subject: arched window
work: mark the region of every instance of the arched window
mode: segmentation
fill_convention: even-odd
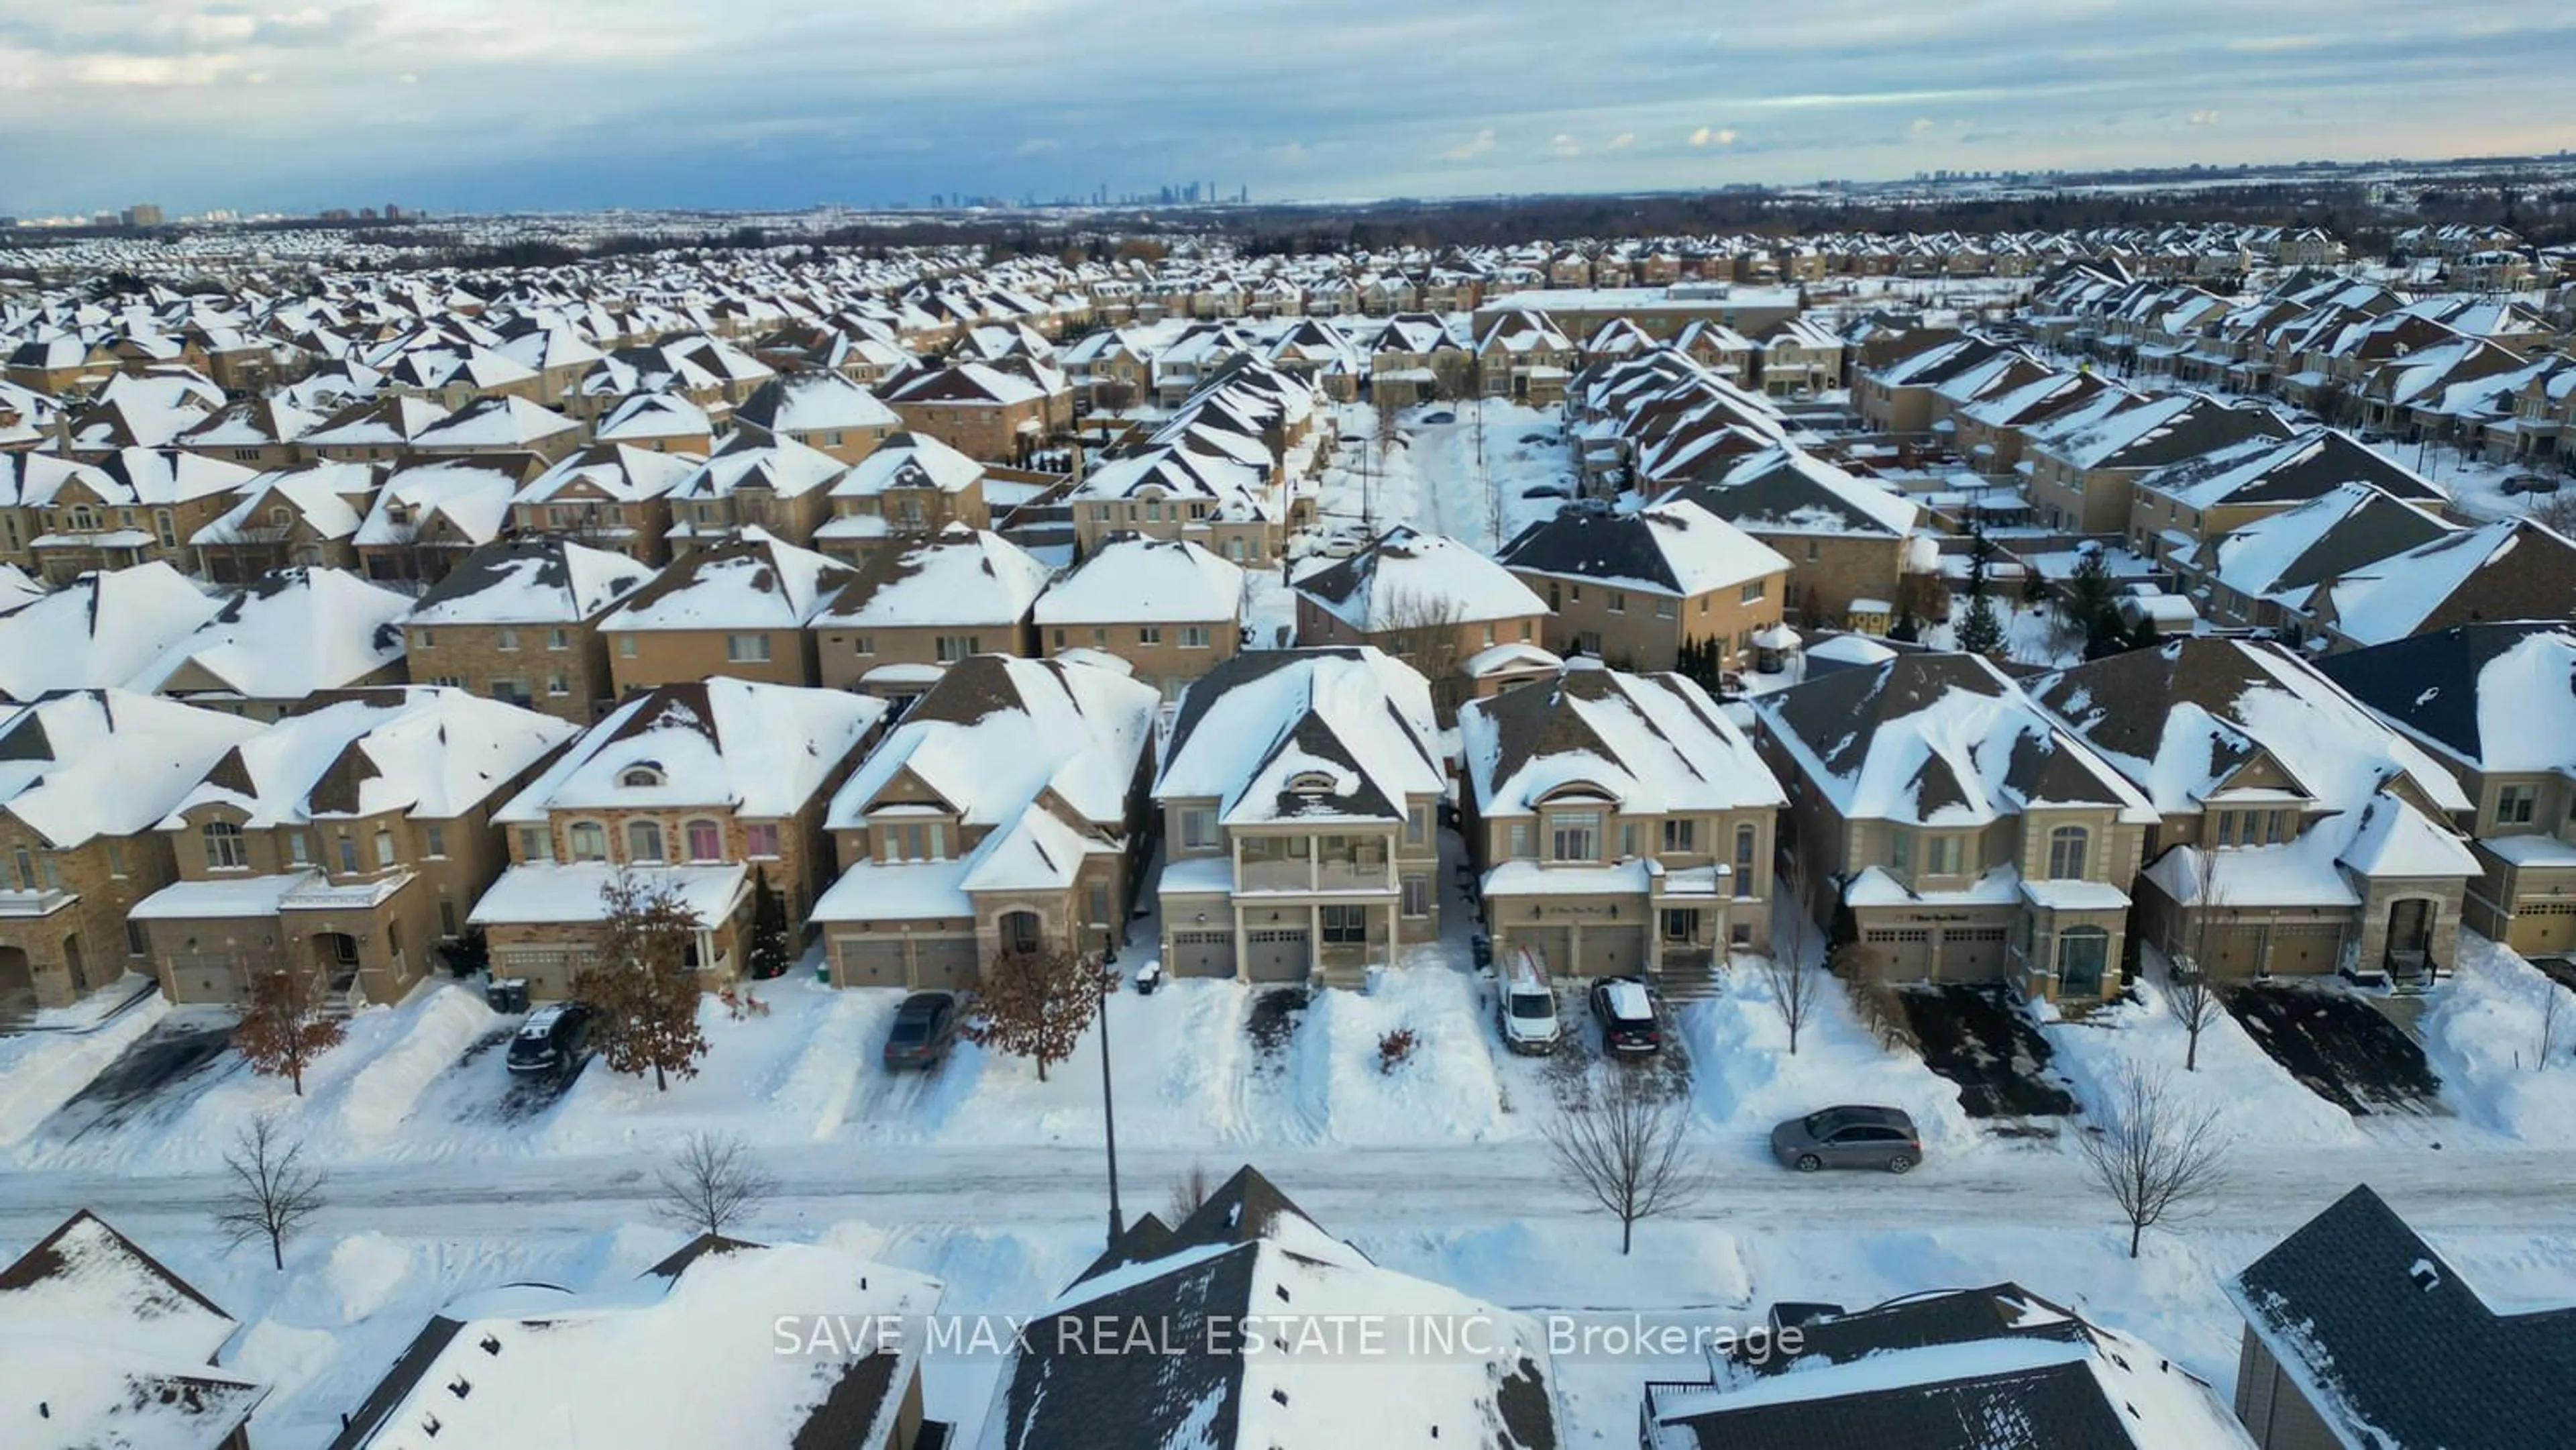
[[[663,784],[663,775],[657,768],[647,765],[632,767],[623,772],[620,778],[621,785],[628,787],[656,787]]]
[[[241,827],[235,823],[224,821],[208,821],[201,830],[208,870],[229,870],[246,869],[248,865],[245,841]]]
[[[2083,826],[2059,826],[2050,833],[2048,865],[2048,880],[2072,880],[2085,878],[2089,844],[2089,833]]]
[[[605,828],[598,822],[582,821],[573,823],[568,830],[569,856],[575,862],[593,862],[604,861],[607,854]]]
[[[688,860],[694,862],[714,862],[723,859],[721,832],[716,821],[694,818],[685,824],[685,841]]]
[[[625,832],[628,859],[635,862],[655,863],[664,860],[662,829],[658,823],[650,820],[633,820],[626,825]]]
[[[1012,911],[1002,915],[997,923],[1000,946],[1003,951],[1028,953],[1039,950],[1042,940],[1042,922],[1037,914],[1025,911]]]
[[[2094,997],[2100,995],[2108,962],[2108,933],[2102,927],[2076,926],[2059,933],[2057,949],[2057,968],[2061,996]]]

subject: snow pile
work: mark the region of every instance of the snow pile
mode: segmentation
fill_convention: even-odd
[[[1508,1125],[1475,977],[1435,966],[1378,971],[1367,994],[1329,989],[1316,995],[1293,1047],[1291,1071],[1326,1105],[1328,1137],[1341,1143],[1419,1142],[1434,1125],[1440,1136],[1476,1140],[1518,1132]],[[1400,1028],[1415,1034],[1411,1057],[1388,1072],[1379,1071],[1380,1041]]]
[[[400,1020],[389,1047],[349,1074],[331,1109],[328,1132],[355,1149],[383,1146],[405,1122],[425,1091],[480,1037],[501,1021],[470,989],[442,983],[431,987],[388,1015]]]
[[[1943,1157],[1976,1147],[1983,1137],[1961,1107],[1956,1085],[1936,1075],[1916,1056],[1886,1052],[1857,1017],[1839,980],[1820,981],[1794,1056],[1771,988],[1756,959],[1738,956],[1727,969],[1723,991],[1715,998],[1683,1004],[1678,1012],[1681,1037],[1688,1049],[1702,1116],[1714,1124],[1766,1134],[1771,1125],[1840,1103],[1897,1106],[1912,1117],[1935,1167]]]
[[[97,1030],[84,1033],[39,1031],[0,1038],[0,1148],[20,1143],[61,1106],[81,1091],[98,1073],[144,1035],[171,1009],[167,999],[156,994]]]
[[[2087,1114],[2097,1119],[2115,1102],[2124,1068],[2163,1077],[2175,1101],[2191,1114],[2214,1113],[2218,1131],[2239,1145],[2355,1142],[2363,1131],[2349,1114],[2298,1083],[2247,1034],[2235,1017],[2214,1002],[2200,1037],[2196,1070],[2185,1071],[2189,1032],[2173,1012],[2161,975],[2150,972],[2135,983],[2135,1000],[2122,999],[2079,1020],[2060,1018],[2051,1002],[2033,1004],[2053,1053],[2052,1064],[2069,1079]]]
[[[2576,996],[2509,949],[2465,929],[2459,935],[2457,972],[2440,990],[2422,1020],[2423,1040],[2430,1063],[2444,1083],[2444,1098],[2467,1120],[2537,1145],[2576,1146]],[[2553,1046],[2546,1067],[2537,1067],[2546,1023]],[[2554,1022],[2549,1016],[2549,1002],[2557,1002]]]

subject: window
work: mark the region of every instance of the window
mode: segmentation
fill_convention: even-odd
[[[1405,842],[1411,845],[1420,845],[1429,838],[1429,806],[1413,805],[1407,809],[1405,829]]]
[[[1551,858],[1560,861],[1586,861],[1597,859],[1600,843],[1601,818],[1599,812],[1563,812],[1553,817]]]
[[[1202,626],[1185,626],[1180,629],[1179,646],[1184,649],[1205,649],[1209,647],[1210,639],[1208,630]]]
[[[1509,841],[1508,856],[1512,859],[1527,859],[1531,853],[1531,829],[1528,823],[1516,821],[1510,824],[1508,835]]]
[[[935,642],[936,659],[942,663],[952,663],[969,657],[980,652],[976,636],[939,636]]]
[[[2236,813],[2223,811],[2218,813],[2217,828],[2217,845],[2223,848],[2235,845],[2236,821]]]
[[[1366,909],[1357,905],[1334,906],[1328,905],[1320,909],[1322,939],[1325,945],[1365,945],[1367,940]]]
[[[2060,826],[2050,833],[2048,868],[2048,880],[2078,880],[2085,877],[2090,834],[2081,826]]]
[[[1805,549],[1805,557],[1808,562],[1817,562],[1820,558],[1820,545],[1819,541],[1811,539],[1806,542]]]
[[[390,829],[379,828],[375,835],[375,858],[378,869],[389,869],[396,864],[396,850],[394,833]]]
[[[344,833],[336,837],[337,851],[340,871],[345,874],[355,874],[361,870],[358,846],[354,837]]]
[[[635,862],[654,863],[664,860],[662,829],[658,822],[647,820],[635,820],[627,823],[624,831],[628,858]]]
[[[727,660],[734,663],[767,663],[772,659],[770,638],[765,634],[729,634],[727,638]]]
[[[743,826],[746,856],[758,859],[774,859],[780,855],[778,826],[774,823],[756,823]]]
[[[1138,644],[1148,646],[1161,644],[1161,630],[1159,626],[1148,625],[1138,627]]]
[[[1213,849],[1216,845],[1216,814],[1212,809],[1194,808],[1180,811],[1180,823],[1183,849],[1194,851]]]
[[[416,647],[423,650],[435,648],[434,630],[427,628],[422,628],[417,631],[416,640]]]
[[[2536,818],[2538,802],[2538,786],[2529,784],[2505,785],[2499,791],[2496,819],[2499,824],[2528,824]]]
[[[571,635],[568,629],[557,627],[549,630],[547,648],[551,651],[563,651],[571,648]]]
[[[1607,592],[1607,611],[1614,614],[1625,613],[1628,596],[1622,591],[1612,590]]]
[[[1757,895],[1758,883],[1756,865],[1758,833],[1752,824],[1741,824],[1736,828],[1734,845],[1733,880],[1734,894],[1741,899]]]
[[[1691,817],[1668,817],[1662,822],[1663,850],[1668,853],[1687,853],[1694,850],[1695,822]]]
[[[150,945],[147,925],[143,920],[128,918],[126,925],[129,955],[136,957],[146,957],[150,955]]]
[[[632,635],[619,635],[618,640],[618,653],[621,658],[632,659],[637,656],[637,638]]]
[[[703,819],[693,819],[684,826],[687,859],[693,862],[714,862],[722,859],[721,831],[715,821]]]
[[[13,851],[17,885],[17,889],[24,891],[33,891],[37,889],[38,880],[32,852],[24,845],[15,847]]]
[[[2057,967],[2060,994],[2091,996],[2100,994],[2108,959],[2108,932],[2098,927],[2078,926],[2064,931],[2058,939]]]
[[[606,829],[600,822],[575,822],[568,830],[568,845],[571,858],[577,862],[597,862],[606,860]]]
[[[1037,914],[1029,911],[1012,911],[1002,915],[997,922],[997,934],[1002,950],[1019,953],[1033,953],[1041,949],[1043,941],[1043,922]]]
[[[496,629],[496,646],[499,650],[515,652],[520,646],[518,631],[514,628],[505,626]]]
[[[639,766],[628,769],[621,774],[620,783],[623,787],[644,788],[657,787],[663,783],[663,776],[659,770],[649,766]]]
[[[424,826],[424,855],[433,858],[443,858],[446,854],[443,825],[429,824]]]
[[[1621,836],[1620,857],[1625,858],[1634,858],[1640,855],[1639,824],[1632,821],[1621,823]]]
[[[1677,617],[1677,601],[1669,599],[1658,599],[1655,605],[1655,617],[1661,620],[1671,620]]]
[[[559,672],[547,676],[547,692],[550,697],[562,697],[570,695],[571,689],[568,676]]]
[[[246,846],[240,825],[223,821],[209,821],[202,829],[206,865],[209,870],[245,870],[248,865]]]
[[[1926,868],[1927,874],[1935,876],[1958,875],[1962,870],[1962,839],[1953,835],[1937,835],[1928,838]]]
[[[551,862],[554,855],[551,835],[548,829],[542,826],[523,826],[518,829],[518,840],[521,860],[530,863],[540,863]]]
[[[1900,830],[1891,831],[1889,849],[1889,865],[1891,870],[1900,875],[1910,874],[1912,867],[1913,835],[1910,831]]]
[[[1430,891],[1427,879],[1419,876],[1406,876],[1401,880],[1401,910],[1403,915],[1409,918],[1427,917],[1430,913]]]
[[[1768,581],[1766,577],[1746,582],[1741,588],[1739,594],[1739,603],[1751,603],[1766,598]]]

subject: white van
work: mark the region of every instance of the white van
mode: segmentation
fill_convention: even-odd
[[[1515,1053],[1544,1054],[1553,1052],[1562,1036],[1554,994],[1534,953],[1523,947],[1510,950],[1501,978],[1498,1005],[1499,1028],[1506,1046]]]

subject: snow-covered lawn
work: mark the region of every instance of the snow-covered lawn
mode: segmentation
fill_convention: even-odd
[[[2472,932],[2461,932],[2456,974],[2442,984],[2422,1020],[2423,1041],[2430,1063],[2444,1081],[2444,1097],[2468,1122],[2534,1145],[2576,1146],[2576,996],[2513,952]]]
[[[2195,1067],[2186,1069],[2190,1045],[2186,1024],[2173,1011],[2159,972],[2150,970],[2133,986],[2134,997],[2071,1020],[2042,1007],[2043,1031],[2055,1053],[2052,1064],[2072,1082],[2086,1113],[2098,1115],[2114,1101],[2124,1071],[2133,1069],[2153,1080],[2161,1079],[2170,1095],[2191,1114],[2213,1114],[2219,1132],[2244,1151],[2285,1143],[2333,1144],[2360,1141],[2364,1130],[2351,1115],[2302,1086],[2252,1039],[2233,1015],[2216,1005],[2201,1031]]]

